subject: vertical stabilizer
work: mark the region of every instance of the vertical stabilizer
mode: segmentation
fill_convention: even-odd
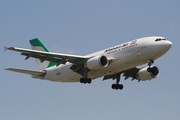
[[[50,52],[48,48],[37,38],[35,38],[29,41],[33,50],[37,50],[41,51]],[[43,70],[43,69],[51,67],[56,66],[56,63],[54,62],[47,61],[43,61],[40,59],[36,59],[36,60],[39,70]]]

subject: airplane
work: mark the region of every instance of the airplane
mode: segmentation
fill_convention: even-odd
[[[124,87],[120,82],[121,75],[125,77],[125,80],[129,78],[133,80],[141,81],[145,81],[153,79],[159,77],[159,70],[157,66],[153,66],[154,61],[166,53],[172,46],[172,42],[171,42],[163,37],[159,36],[152,36],[148,37],[145,37],[133,40],[122,44],[107,48],[103,50],[87,55],[83,56],[79,55],[65,54],[50,52],[48,48],[44,45],[40,39],[36,38],[29,41],[31,45],[32,49],[27,49],[15,47],[4,47],[6,52],[8,50],[19,52],[24,56],[26,60],[30,58],[35,58],[38,66],[39,70],[33,70],[14,68],[6,68],[5,70],[27,74],[31,75],[33,78],[53,81],[58,82],[78,82],[86,84],[90,84],[94,79],[98,78],[103,77],[103,80],[111,79],[116,80],[116,83],[112,84],[111,88],[117,90],[122,90]],[[137,67],[142,65],[147,63],[147,66],[143,67]]]

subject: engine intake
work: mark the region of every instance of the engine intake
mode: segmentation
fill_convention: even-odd
[[[84,67],[90,70],[95,70],[99,69],[103,67],[107,67],[109,63],[107,57],[103,55],[99,56],[97,56],[89,59],[84,66],[86,66]]]
[[[136,76],[138,80],[143,80],[141,81],[150,80],[159,76],[159,71],[158,67],[154,66],[150,67],[147,67],[140,69]]]

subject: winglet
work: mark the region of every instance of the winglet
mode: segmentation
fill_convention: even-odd
[[[16,48],[14,47],[8,47],[4,46],[4,51],[6,52],[8,50],[14,50]]]
[[[4,52],[6,52],[8,48],[5,46],[4,47]]]

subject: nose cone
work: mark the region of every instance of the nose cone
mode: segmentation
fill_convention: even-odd
[[[172,44],[173,43],[167,40],[166,42],[165,40],[164,46],[166,47],[167,51],[171,48]]]
[[[158,47],[159,52],[162,54],[166,53],[171,47],[172,46],[172,42],[171,42],[167,40],[165,41],[160,41]]]

